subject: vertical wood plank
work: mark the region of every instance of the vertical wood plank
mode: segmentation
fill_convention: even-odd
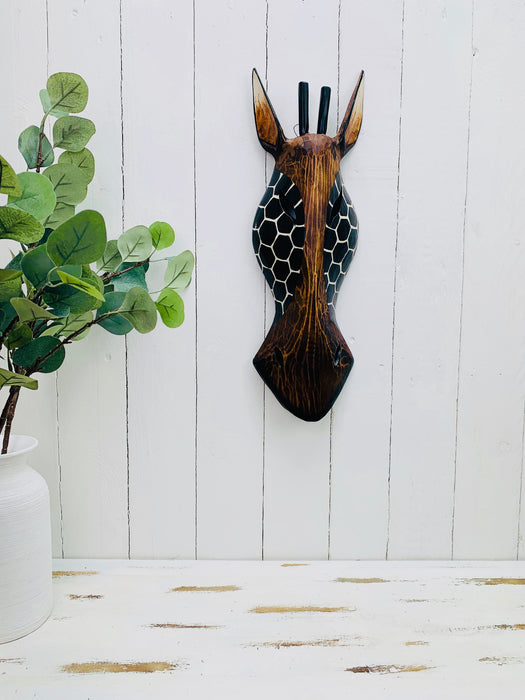
[[[330,545],[330,558],[384,558],[386,549],[388,510],[388,471],[390,412],[393,285],[396,231],[402,32],[402,0],[381,3],[381,9],[365,0],[341,5],[340,114],[344,112],[359,70],[365,69],[365,91],[363,125],[358,142],[342,163],[342,176],[354,204],[360,227],[358,249],[341,289],[337,309],[337,319],[355,357],[355,363],[348,381],[333,410]]]
[[[282,408],[268,389],[265,393],[265,465],[264,488],[264,558],[269,559],[292,558],[321,559],[328,556],[329,459],[330,416],[316,423],[303,422]],[[309,82],[310,104],[310,131],[316,129],[320,89],[323,84],[333,88],[332,107],[330,111],[327,134],[335,134],[335,109],[338,68],[338,0],[329,0],[321,5],[313,0],[288,0],[280,1],[270,0],[268,30],[268,85],[270,98],[287,138],[293,138],[298,120],[297,87],[299,81]],[[267,299],[267,326],[271,325],[274,312],[273,300]],[[268,174],[273,168],[273,158],[268,158]]]
[[[460,364],[457,465],[454,536],[454,558],[516,558],[522,452],[525,339],[523,312],[525,305],[525,253],[522,210],[523,193],[525,189],[525,140],[523,126],[525,94],[519,87],[517,68],[525,61],[525,7],[522,2],[512,1],[502,4],[476,0],[474,7],[474,51],[466,230],[462,338]]]
[[[149,225],[156,220],[169,221],[176,230],[176,244],[172,250],[161,251],[154,257],[161,258],[194,246],[193,97],[193,0],[178,3],[176,9],[161,0],[145,3],[134,0],[124,4],[123,24],[125,191],[125,228],[140,224]],[[185,305],[185,322],[178,330],[168,329],[159,321],[155,331],[145,336],[128,335],[128,417],[129,440],[131,557],[193,558],[195,549],[195,314],[193,285],[183,294]],[[151,263],[149,275],[154,290],[161,288],[166,263]]]
[[[26,3],[3,3],[0,9],[0,24],[2,31],[0,54],[2,58],[2,99],[0,103],[0,128],[3,136],[1,152],[17,172],[25,171],[25,163],[17,148],[18,134],[30,124],[39,123],[41,112],[39,90],[46,86],[47,74],[47,33],[45,0],[31,0]],[[22,390],[15,417],[13,428],[13,433],[34,435],[39,441],[38,451],[31,457],[31,464],[44,476],[50,490],[53,549],[53,556],[60,557],[62,553],[60,507],[60,483],[58,454],[56,380],[54,375],[50,376],[41,374],[36,376],[39,382],[39,391]],[[17,251],[18,244],[2,240],[2,268],[10,257],[9,250]],[[1,390],[2,405],[7,395],[7,390]],[[21,46],[30,47],[30,51],[20,51]],[[4,195],[0,195],[4,205]]]
[[[264,67],[266,7],[264,2],[247,4],[237,0],[213,3],[195,0],[196,155],[197,287],[198,292],[197,327],[197,412],[198,417],[197,436],[197,553],[199,558],[257,558],[261,556],[262,414],[262,386],[250,362],[261,340],[262,324],[262,282],[251,244],[251,224],[262,189],[264,158],[254,131],[251,92],[251,67]]]
[[[441,0],[432,4],[409,2],[405,4],[397,269],[394,340],[389,558],[450,558],[453,507],[456,412],[462,271],[463,239],[471,65],[471,4]]]
[[[81,343],[73,343],[58,378],[60,438],[60,455],[62,474],[64,551],[66,556],[111,557],[126,557],[128,552],[126,428],[125,394],[126,380],[124,345],[122,338],[113,336],[95,327]],[[121,175],[120,74],[120,33],[119,0],[113,0],[103,3],[86,3],[76,0],[66,8],[60,3],[49,3],[50,72],[63,71],[77,72],[85,78],[90,89],[90,98],[84,114],[95,122],[98,131],[88,145],[95,155],[96,173],[87,198],[79,209],[93,208],[103,213],[109,237],[116,237],[121,229],[122,188]]]

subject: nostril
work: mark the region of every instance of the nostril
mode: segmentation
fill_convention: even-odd
[[[342,348],[343,347],[339,346],[334,356],[334,365],[336,368],[339,364],[341,359],[342,352]]]
[[[281,351],[278,347],[275,347],[273,351],[273,358],[276,363],[281,367],[284,367],[284,359],[283,355]]]

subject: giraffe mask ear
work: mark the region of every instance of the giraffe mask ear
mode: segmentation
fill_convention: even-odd
[[[276,115],[255,68],[253,70],[252,76],[253,84],[253,97],[254,113],[257,132],[259,140],[264,149],[271,153],[275,157],[285,140],[285,137]]]
[[[343,157],[355,143],[358,137],[361,126],[363,111],[364,83],[364,73],[362,70],[344,116],[339,130],[335,138],[339,143]]]

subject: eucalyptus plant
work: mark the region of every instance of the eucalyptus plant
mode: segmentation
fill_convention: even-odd
[[[55,372],[64,362],[67,345],[86,337],[92,326],[96,325],[115,335],[124,335],[134,329],[146,334],[155,328],[158,315],[167,327],[179,327],[184,319],[184,304],[179,292],[190,284],[194,263],[193,253],[187,250],[175,256],[158,253],[173,245],[174,229],[166,222],[135,226],[114,239],[108,240],[103,216],[95,210],[75,210],[84,199],[95,172],[95,158],[86,146],[96,129],[91,120],[77,115],[86,108],[89,88],[78,74],[61,72],[49,76],[46,88],[40,92],[43,114],[40,124],[29,126],[19,135],[18,147],[28,169],[17,174],[4,157],[0,156],[0,193],[7,195],[7,202],[0,209],[0,239],[9,239],[19,244],[19,250],[11,252],[11,258],[0,272],[0,356],[6,365],[0,368],[0,388],[9,388],[0,419],[0,429],[3,433],[2,454],[7,451],[13,418],[21,389],[38,389],[38,381],[34,374]],[[148,272],[153,264],[165,266],[163,288],[152,293]],[[50,118],[54,119],[52,130],[47,128]]]

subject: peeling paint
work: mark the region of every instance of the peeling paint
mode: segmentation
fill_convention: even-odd
[[[63,672],[78,674],[99,673],[151,673],[161,671],[171,671],[177,669],[178,665],[170,662],[119,662],[99,661],[97,662],[74,663],[61,667]]]
[[[401,599],[400,602],[413,603],[428,603],[429,601],[425,599]]]
[[[23,663],[24,659],[20,658],[0,658],[0,663],[12,663],[19,664]]]
[[[473,578],[471,579],[461,579],[459,583],[474,583],[480,585],[525,585],[525,578]]]
[[[267,613],[290,613],[313,612],[325,612],[329,613],[334,612],[355,612],[356,608],[338,607],[303,606],[259,606],[252,609],[248,612],[264,614]]]
[[[405,642],[405,645],[408,646],[424,646],[429,645],[429,642],[427,641],[418,640],[416,641],[409,641]]]
[[[519,658],[511,657],[484,657],[479,659],[480,662],[484,662],[493,663],[501,666],[509,664],[519,664],[523,663],[523,659]]]
[[[147,626],[150,628],[173,629],[218,629],[224,626],[197,624],[191,624],[169,623],[154,623]]]
[[[374,666],[358,666],[345,669],[347,671],[354,673],[373,673],[384,674],[395,673],[416,672],[433,669],[433,667],[422,665],[417,666],[405,665],[378,665]]]
[[[69,596],[68,596],[71,600],[88,599],[102,599],[104,595],[94,594],[88,594],[84,595],[78,594],[69,594]]]
[[[226,585],[224,586],[182,586],[175,588],[171,589],[171,592],[228,592],[242,590],[238,586],[232,585]]]
[[[347,583],[365,584],[368,583],[386,583],[390,581],[380,578],[345,578],[341,577],[336,579],[336,582]]]
[[[327,647],[344,646],[344,644],[339,637],[334,639],[325,639],[306,641],[279,641],[256,643],[249,645],[255,647],[277,648],[278,649],[282,648],[311,647],[315,646],[318,647]]]
[[[525,624],[521,623],[517,623],[519,624],[505,624],[495,625],[494,627],[495,629],[508,630],[525,630]]]
[[[53,578],[67,577],[74,576],[89,576],[96,575],[100,572],[94,571],[53,571]]]

